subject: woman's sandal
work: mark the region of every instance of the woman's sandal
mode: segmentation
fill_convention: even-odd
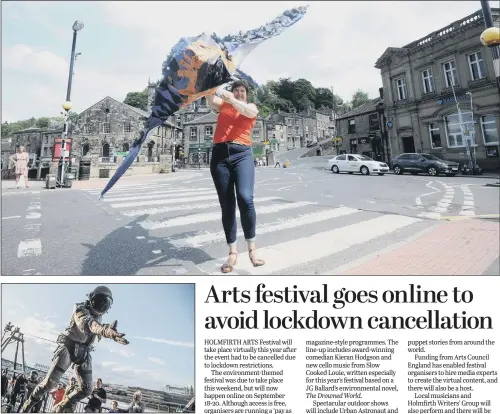
[[[227,263],[224,263],[221,267],[221,272],[224,273],[231,273],[233,270],[234,266],[236,266],[237,262],[237,253],[233,252],[231,252],[230,251],[229,256],[234,255],[236,256],[234,261],[232,265]]]
[[[250,260],[253,266],[256,267],[263,266],[265,263],[265,261],[261,259],[254,259],[252,256],[252,252],[256,250],[255,249],[251,249],[248,251]]]

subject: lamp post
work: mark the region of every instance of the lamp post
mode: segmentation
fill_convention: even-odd
[[[484,46],[488,46],[491,50],[497,86],[500,95],[500,45],[500,28],[494,26],[491,11],[488,0],[480,0],[486,29],[482,33],[480,37],[480,41]]]
[[[71,97],[71,91],[73,74],[73,70],[75,58],[75,52],[76,44],[77,32],[83,29],[84,25],[83,22],[76,20],[72,26],[73,32],[72,48],[71,55],[69,73],[68,83],[67,87],[66,100],[62,106],[65,111],[64,116],[64,120],[65,120],[63,129],[61,147],[61,186],[64,186],[64,167],[65,159],[66,141],[68,133],[68,126],[69,112],[72,108]]]
[[[473,140],[473,147],[472,163],[473,173],[475,173],[476,168],[477,164],[476,157],[476,152],[475,131],[475,125],[473,107],[472,97],[472,93],[470,92],[465,92],[467,93],[465,94],[470,96],[470,106],[472,122],[472,126],[470,130],[468,130],[469,132],[470,139],[468,139],[468,146],[471,147],[470,143],[472,138]]]

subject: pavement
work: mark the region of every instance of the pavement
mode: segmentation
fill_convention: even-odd
[[[238,263],[232,275],[295,275],[380,274],[499,275],[499,208],[500,188],[490,186],[496,179],[463,176],[447,177],[333,174],[323,168],[328,157],[300,159],[298,150],[290,168],[257,167],[255,198],[259,254],[267,264],[257,268],[251,266],[243,237],[239,230]],[[101,201],[98,196],[108,179],[97,179],[75,182],[72,188],[47,190],[34,182],[29,189],[14,189],[14,182],[2,182],[2,275],[201,275],[220,274],[220,265],[225,261],[228,249],[224,239],[217,196],[208,170],[182,170],[175,173],[123,177]]]

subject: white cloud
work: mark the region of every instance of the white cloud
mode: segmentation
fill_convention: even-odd
[[[478,1],[449,2],[431,2],[400,2],[313,2],[304,18],[281,35],[265,42],[256,49],[242,65],[242,69],[260,82],[281,77],[306,78],[316,86],[333,87],[336,94],[348,101],[359,87],[369,93],[371,97],[376,97],[381,83],[380,72],[373,66],[388,46],[401,47],[480,9]],[[271,20],[287,8],[303,4],[305,2],[266,2],[265,7],[259,2],[194,2],[189,4],[189,17],[176,18],[176,2],[102,2],[88,3],[95,11],[96,21],[86,19],[77,50],[83,54],[76,62],[72,96],[74,111],[80,112],[108,95],[123,101],[127,92],[143,90],[149,76],[157,80],[161,74],[161,65],[173,45],[182,37],[214,32],[221,35],[260,26]],[[37,49],[26,42],[3,45],[2,101],[2,119],[9,121],[44,116],[59,116],[66,93],[69,57],[54,52],[56,44]],[[26,15],[23,8],[11,6],[4,15],[5,19],[15,18],[18,25],[32,25],[35,20],[53,28],[50,33],[64,35],[60,42],[69,38],[66,22],[51,16],[49,6],[44,5]],[[98,53],[99,41],[85,43],[84,39],[99,39],[93,31],[103,20],[108,30],[116,34],[116,43],[107,44],[107,54]],[[81,7],[81,2],[67,2],[64,9],[74,14],[72,7]],[[215,12],[216,18],[206,18]]]
[[[149,341],[151,342],[162,343],[173,346],[190,347],[194,347],[194,343],[186,342],[174,341],[166,339],[149,337],[139,337],[133,336],[131,338]]]
[[[165,365],[166,363],[165,361],[159,358],[153,357],[148,357],[148,360],[154,363],[154,364],[161,365]]]
[[[117,362],[109,361],[105,361],[100,364],[104,367],[107,367],[115,365],[119,365],[118,364]]]

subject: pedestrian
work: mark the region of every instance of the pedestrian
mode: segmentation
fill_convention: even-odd
[[[98,378],[96,381],[95,386],[88,400],[88,404],[84,407],[85,413],[94,413],[101,412],[101,408],[102,404],[105,404],[107,400],[107,396],[106,392],[102,386],[102,379]]]
[[[210,171],[217,191],[222,213],[222,222],[227,243],[229,247],[229,256],[227,260],[221,267],[221,273],[231,273],[237,261],[237,234],[236,203],[238,204],[244,236],[247,242],[249,258],[254,267],[265,265],[265,261],[257,258],[255,241],[256,235],[256,215],[254,203],[255,166],[253,160],[253,155],[251,139],[251,132],[256,120],[258,110],[255,104],[247,102],[248,87],[241,81],[234,81],[231,87],[231,92],[224,90],[219,90],[216,95],[207,95],[207,100],[211,107],[219,112],[214,136]]]
[[[112,406],[111,410],[108,411],[108,413],[126,413],[130,411],[118,408],[118,402],[115,400],[113,400],[111,406]]]
[[[145,405],[143,401],[142,403],[142,394],[140,391],[136,391],[133,396],[133,400],[129,406],[128,408],[128,412],[131,413],[143,413],[145,410]]]
[[[274,168],[278,167],[276,166],[281,167],[280,160],[279,161],[279,156],[276,156],[276,162]]]
[[[28,167],[29,155],[25,151],[25,146],[19,146],[18,153],[14,155],[9,158],[15,164],[16,186],[19,189],[19,182],[22,175],[24,179],[25,188],[28,188]]]
[[[58,404],[62,401],[65,394],[65,390],[63,385],[62,383],[58,383],[58,385],[56,389],[50,392],[50,394],[54,399],[53,405],[57,405]]]

